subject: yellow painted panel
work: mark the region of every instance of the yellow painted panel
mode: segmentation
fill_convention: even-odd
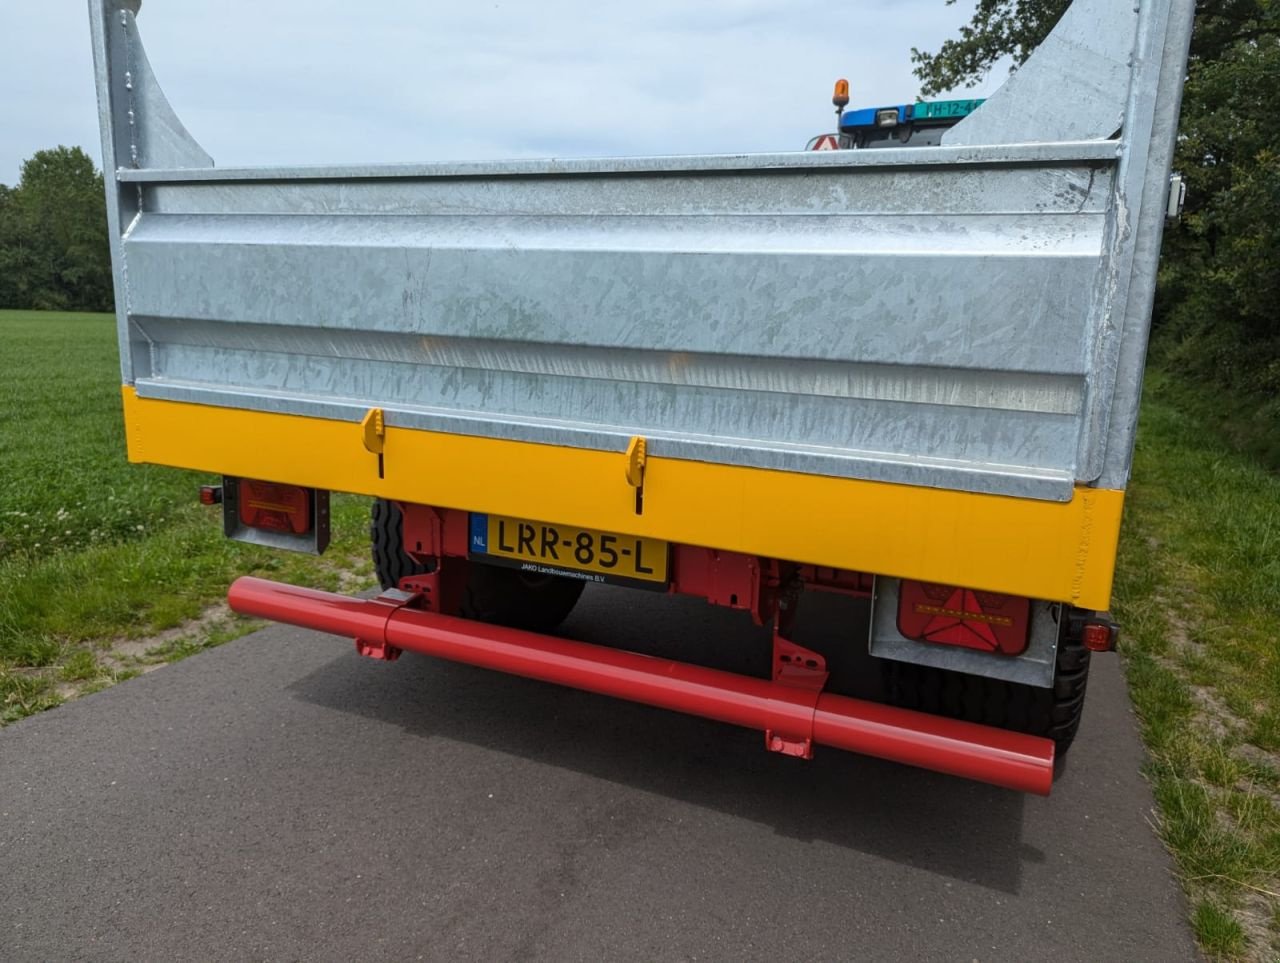
[[[625,454],[407,429],[385,427],[384,478],[378,478],[378,456],[366,449],[360,423],[141,398],[127,385],[124,398],[130,460],[554,522],[878,574],[927,580],[1064,602],[1099,610],[1108,608],[1124,492],[1080,487],[1070,502],[1063,503],[751,468],[649,456],[644,469],[644,515],[635,514],[635,490],[628,484]]]

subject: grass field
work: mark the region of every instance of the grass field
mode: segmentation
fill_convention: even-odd
[[[223,539],[217,511],[197,504],[197,486],[206,479],[188,472],[126,463],[114,321],[111,316],[0,311],[0,723],[52,706],[71,694],[101,686],[234,633],[236,629],[221,618],[175,635],[174,630],[193,622],[222,597],[234,576],[254,571],[335,588],[353,573],[368,576],[365,500],[337,497],[333,508],[334,542],[323,560],[254,548]],[[149,651],[118,644],[123,640],[147,638],[165,633]]]
[[[1187,389],[1157,374],[1149,382],[1124,530],[1116,596],[1131,689],[1151,756],[1148,772],[1159,804],[1158,830],[1172,850],[1190,898],[1192,924],[1209,954],[1226,959],[1280,960],[1280,568],[1280,476],[1228,449],[1186,403]],[[337,498],[334,507],[334,543],[324,560],[251,548],[223,539],[216,511],[196,503],[197,475],[125,462],[113,321],[107,316],[0,312],[0,723],[49,707],[69,695],[107,685],[158,661],[182,656],[244,630],[232,621],[194,622],[222,597],[233,577],[252,571],[329,588],[368,576],[364,499]],[[125,657],[126,639],[146,640]]]
[[[1159,830],[1176,859],[1191,902],[1193,927],[1209,955],[1230,959],[1280,961],[1280,476],[1231,450],[1198,414],[1206,404],[1185,405],[1189,388],[1155,372],[1148,380],[1126,513],[1115,596],[1131,690],[1151,757],[1148,771],[1160,808]]]

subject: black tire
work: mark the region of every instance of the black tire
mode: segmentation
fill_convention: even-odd
[[[1064,758],[1076,735],[1083,713],[1091,653],[1079,641],[1066,638],[1065,634],[1059,643],[1053,688],[1041,688],[912,664],[885,660],[883,668],[887,699],[892,705],[1049,738],[1055,742],[1057,758]]]
[[[459,613],[464,618],[540,632],[552,631],[566,619],[581,596],[585,583],[579,580],[547,575],[532,575],[513,569],[470,562],[468,566],[467,581]],[[377,498],[373,504],[370,526],[372,555],[379,582],[384,589],[397,586],[402,578],[432,570],[415,561],[403,548],[403,523],[401,513],[394,503]]]
[[[548,575],[532,575],[516,569],[474,563],[470,564],[461,611],[462,616],[484,622],[539,632],[549,632],[561,624],[569,615],[582,593],[585,583],[580,580]]]
[[[383,589],[395,588],[403,577],[427,573],[429,568],[418,563],[403,550],[403,520],[399,508],[392,502],[382,499],[375,499],[372,508],[370,526],[370,535],[372,556],[379,583]]]

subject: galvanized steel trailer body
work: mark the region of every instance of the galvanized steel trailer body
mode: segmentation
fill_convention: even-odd
[[[131,458],[393,498],[445,519],[468,511],[515,514],[669,540],[675,559],[735,559],[755,602],[730,592],[728,603],[774,624],[774,679],[764,682],[453,619],[440,611],[448,571],[400,581],[404,592],[366,603],[248,579],[231,590],[236,610],[357,636],[362,651],[388,658],[404,647],[764,729],[770,749],[805,756],[820,742],[1033,791],[1048,791],[1054,743],[825,694],[825,660],[788,639],[785,594],[800,587],[863,595],[876,574],[875,602],[895,598],[900,577],[1033,597],[1032,646],[1014,658],[897,638],[889,608],[872,619],[873,655],[1041,687],[1052,687],[1064,603],[1105,608],[1123,490],[1127,480],[1194,0],[1076,0],[1048,40],[998,93],[944,135],[942,146],[899,150],[356,167],[217,169],[173,113],[150,70],[137,31],[138,0],[90,0]],[[726,604],[692,566],[667,586]],[[666,481],[643,519],[647,464]],[[902,539],[902,545],[872,551],[867,531]],[[236,432],[276,450],[243,451]],[[471,464],[504,478],[467,476]]]
[[[91,0],[124,381],[140,396],[358,421],[371,406],[384,409],[388,424],[619,452],[634,435],[648,438],[650,455],[1064,501],[1078,483],[1123,489],[1127,477],[1193,0],[1077,0],[1051,37],[996,95],[947,134],[942,147],[868,152],[308,168],[218,169],[178,121],[151,72],[137,32],[137,2]]]

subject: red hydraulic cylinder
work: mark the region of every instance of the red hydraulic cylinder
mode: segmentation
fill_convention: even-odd
[[[545,681],[755,729],[785,732],[825,745],[1041,795],[1050,793],[1055,747],[1050,740],[827,693],[817,693],[763,679],[447,616],[377,600],[361,600],[251,577],[241,577],[231,587],[227,596],[232,610],[250,615]]]

